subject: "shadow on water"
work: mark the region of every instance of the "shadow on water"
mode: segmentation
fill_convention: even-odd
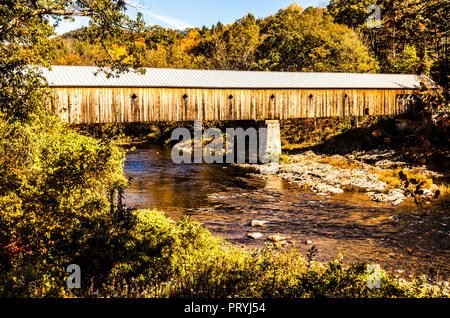
[[[315,244],[319,251],[317,258],[324,261],[336,258],[339,252],[344,255],[344,262],[355,262],[380,263],[389,271],[403,275],[429,273],[448,280],[450,250],[448,196],[442,198],[432,206],[419,208],[407,202],[398,207],[372,202],[362,193],[347,193],[331,197],[321,196],[302,190],[276,176],[261,177],[233,166],[198,164],[174,164],[170,158],[170,150],[157,146],[145,146],[128,153],[125,165],[125,174],[131,180],[124,202],[129,206],[162,210],[168,216],[176,220],[187,214],[203,224],[214,234],[219,235],[236,244],[257,247],[263,246],[270,235],[277,234],[288,237],[295,247],[304,253]],[[250,227],[251,220],[263,220],[271,222],[262,227]],[[256,240],[246,237],[249,232],[261,232],[264,238]],[[311,240],[313,244],[304,244]]]

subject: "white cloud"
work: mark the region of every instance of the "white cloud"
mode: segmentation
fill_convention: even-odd
[[[158,15],[147,10],[146,9],[146,13],[152,17],[158,20],[166,23],[176,29],[183,30],[187,28],[193,28],[193,26],[181,20],[166,16],[160,15]]]
[[[193,28],[193,26],[181,20],[172,17],[161,15],[156,14],[150,11],[142,2],[138,3],[137,2],[129,0],[125,2],[130,6],[145,12],[146,13],[150,16],[156,19],[169,25],[174,28],[179,30],[183,30],[189,28]]]

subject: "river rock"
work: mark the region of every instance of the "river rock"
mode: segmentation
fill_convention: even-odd
[[[262,235],[264,234],[257,232],[251,232],[253,233],[249,233],[246,235],[250,238],[254,239],[258,239],[264,236]]]
[[[284,242],[286,242],[287,238],[279,235],[271,235],[273,236],[269,236],[268,239],[273,242],[279,243]]]
[[[358,153],[354,152],[353,154],[356,155],[356,158],[375,162],[378,161],[385,159],[390,159],[396,157],[400,155],[396,150],[390,149],[386,149],[382,150],[378,149],[376,149],[366,152]]]
[[[386,190],[387,186],[387,184],[370,176],[366,176],[366,178],[359,178],[352,180],[350,184],[352,187],[356,187],[366,191],[371,191],[382,192]]]
[[[296,184],[301,187],[309,189],[321,195],[330,195],[343,193],[346,190],[358,190],[366,192],[370,199],[380,202],[385,202],[397,205],[403,202],[407,197],[405,191],[400,188],[389,190],[392,186],[387,183],[380,180],[380,175],[383,175],[384,168],[403,165],[402,154],[395,150],[389,149],[376,149],[367,152],[361,151],[356,151],[349,155],[344,156],[338,155],[328,156],[322,155],[318,155],[311,151],[307,151],[296,155],[289,156],[289,163],[272,163],[264,165],[255,165],[245,164],[239,166],[248,167],[260,172],[260,175],[276,174],[288,182]],[[430,177],[434,175],[423,167],[414,167],[412,172],[423,174]],[[430,189],[431,191],[422,189],[425,197],[431,197],[437,189]]]
[[[393,205],[398,205],[404,201],[407,198],[402,190],[398,189],[393,189],[395,190],[391,190],[387,193],[383,193],[367,192],[366,194],[373,200],[377,202],[381,202],[390,203]]]
[[[376,162],[375,165],[377,167],[385,169],[390,168],[394,168],[399,166],[403,166],[407,165],[407,163],[402,161],[393,161],[385,159],[386,160],[381,160]]]
[[[313,241],[311,240],[305,240],[304,244],[305,243],[307,245],[309,245],[313,243]]]
[[[259,169],[261,174],[272,175],[277,174],[279,170],[279,164],[277,163],[271,163],[269,164],[261,165]]]
[[[211,212],[211,209],[203,208],[190,208],[192,209],[188,209],[187,212],[194,213],[204,213]]]
[[[342,193],[345,191],[341,189],[324,183],[320,183],[316,185],[315,184],[314,188],[321,193],[330,193],[337,194]]]
[[[432,190],[427,188],[423,188],[422,190],[423,192],[423,196],[425,196],[430,197],[434,195],[434,194]]]
[[[269,223],[269,221],[253,220],[251,222],[251,226],[254,227],[260,227],[268,223]]]

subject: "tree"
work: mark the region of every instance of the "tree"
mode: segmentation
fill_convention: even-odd
[[[409,72],[414,71],[419,74],[430,75],[441,84],[444,88],[448,86],[448,63],[449,59],[447,46],[448,40],[448,13],[450,9],[450,2],[445,0],[379,0],[375,1],[359,0],[332,0],[328,7],[328,11],[333,17],[336,22],[345,24],[361,31],[380,63],[381,69],[385,73],[398,72]],[[368,15],[363,9],[372,2],[378,4],[382,10],[382,27],[373,29],[368,28],[365,23]],[[412,64],[407,66],[407,59]],[[400,68],[398,63],[403,64]],[[413,54],[417,58],[412,58]]]
[[[257,58],[259,67],[264,70],[289,71],[370,72],[377,71],[377,64],[375,60],[370,54],[367,48],[359,38],[358,34],[347,27],[333,22],[332,18],[326,14],[325,10],[314,8],[309,8],[304,11],[296,5],[292,5],[286,9],[279,11],[276,15],[261,21],[261,33],[262,43],[258,48]]]
[[[98,140],[80,134],[47,111],[47,92],[43,87],[43,79],[39,75],[39,67],[50,65],[52,55],[54,27],[49,18],[59,19],[68,16],[87,16],[91,18],[90,27],[79,34],[83,41],[103,49],[104,55],[96,62],[101,66],[110,65],[113,72],[126,70],[130,67],[139,69],[141,57],[139,35],[131,30],[142,27],[140,19],[133,21],[124,14],[125,6],[124,1],[106,0],[55,1],[37,0],[5,0],[0,5],[0,224],[0,295],[5,296],[62,296],[71,294],[64,287],[65,268],[68,264],[76,262],[85,268],[85,272],[93,278],[98,274],[108,274],[109,270],[120,257],[122,237],[127,235],[128,219],[124,210],[115,203],[116,194],[127,185],[123,172],[123,152],[108,140]],[[20,276],[26,281],[25,288],[14,288]],[[114,48],[111,38],[120,40],[120,45]]]
[[[135,39],[135,31],[144,29],[142,16],[138,15],[137,20],[132,20],[125,14],[126,8],[126,2],[122,0],[81,0],[77,1],[63,0],[52,1],[26,0],[5,0],[0,6],[0,38],[2,45],[0,65],[3,71],[23,65],[48,65],[51,46],[50,37],[54,35],[54,28],[64,17],[85,16],[90,17],[89,28],[82,34],[86,40],[102,44],[111,36],[125,43],[132,43]],[[138,55],[133,52],[132,44],[127,53],[136,61],[132,64],[120,63],[124,60],[117,60],[110,56],[108,61],[99,61],[100,65],[110,64],[110,66],[118,68],[129,67],[137,67],[140,60]],[[49,18],[53,18],[56,22],[52,24]]]
[[[378,1],[370,0],[331,0],[327,8],[329,12],[334,18],[335,22],[346,25],[352,28],[357,28],[362,26],[367,20],[369,13],[367,12],[367,8],[369,5],[378,3]]]
[[[396,57],[395,61],[393,63],[393,72],[399,73],[416,74],[419,70],[421,66],[421,59],[417,56],[417,52],[415,47],[411,45],[407,45],[403,52],[399,53]]]
[[[368,47],[362,41],[358,31],[333,22],[332,17],[324,10],[310,8],[304,11],[297,5],[292,5],[286,9],[280,10],[276,16],[256,20],[254,16],[249,14],[229,25],[218,23],[210,28],[193,29],[182,32],[158,27],[152,27],[139,34],[145,41],[143,65],[151,67],[163,67],[241,70],[337,71],[360,72],[374,72],[377,68],[377,63],[369,53]],[[82,63],[92,65],[101,53],[98,46],[90,46],[76,32],[55,41],[60,49],[54,63]],[[73,39],[74,43],[68,42],[69,38]],[[111,38],[111,42],[118,42]]]
[[[0,5],[0,71],[1,75],[0,80],[0,109],[7,117],[25,119],[38,109],[39,103],[30,103],[30,96],[40,94],[38,88],[42,82],[38,77],[38,66],[49,66],[53,45],[51,38],[54,34],[54,28],[64,17],[83,16],[90,17],[89,27],[81,33],[84,40],[101,45],[105,53],[104,57],[95,62],[100,66],[110,66],[112,71],[125,71],[130,67],[138,70],[142,62],[142,52],[136,42],[136,31],[144,28],[140,15],[134,21],[125,14],[126,4],[123,0],[81,0],[77,1],[65,0],[46,1],[34,0],[4,0]],[[111,54],[111,48],[107,46],[108,40],[112,38],[119,40],[124,45],[126,53],[117,55]],[[35,101],[42,100],[42,96],[38,96]],[[50,18],[54,19],[55,23],[51,22]]]
[[[229,69],[244,70],[250,70],[255,62],[255,53],[260,42],[260,29],[253,15],[250,14],[245,17],[236,21],[225,30],[222,37],[225,44],[226,56],[227,62],[229,66]]]

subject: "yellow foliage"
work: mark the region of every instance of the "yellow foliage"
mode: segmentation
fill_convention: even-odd
[[[402,182],[399,176],[400,171],[403,171],[409,181],[410,180],[415,179],[418,184],[410,183],[408,189],[413,190],[415,189],[416,185],[422,183],[421,188],[431,188],[433,184],[432,178],[430,178],[420,173],[415,173],[414,171],[403,169],[405,170],[399,169],[385,169],[383,170],[375,169],[371,172],[377,173],[379,176],[379,180],[384,182],[393,188],[397,187],[402,184]]]
[[[124,63],[128,63],[134,60],[134,58],[133,57],[128,55],[127,48],[125,45],[122,45],[112,44],[111,49],[108,50],[108,52],[112,58],[116,60],[120,60],[124,62]]]
[[[190,51],[193,47],[197,46],[200,42],[199,33],[197,30],[191,30],[187,35],[180,43],[180,48],[184,51]]]

